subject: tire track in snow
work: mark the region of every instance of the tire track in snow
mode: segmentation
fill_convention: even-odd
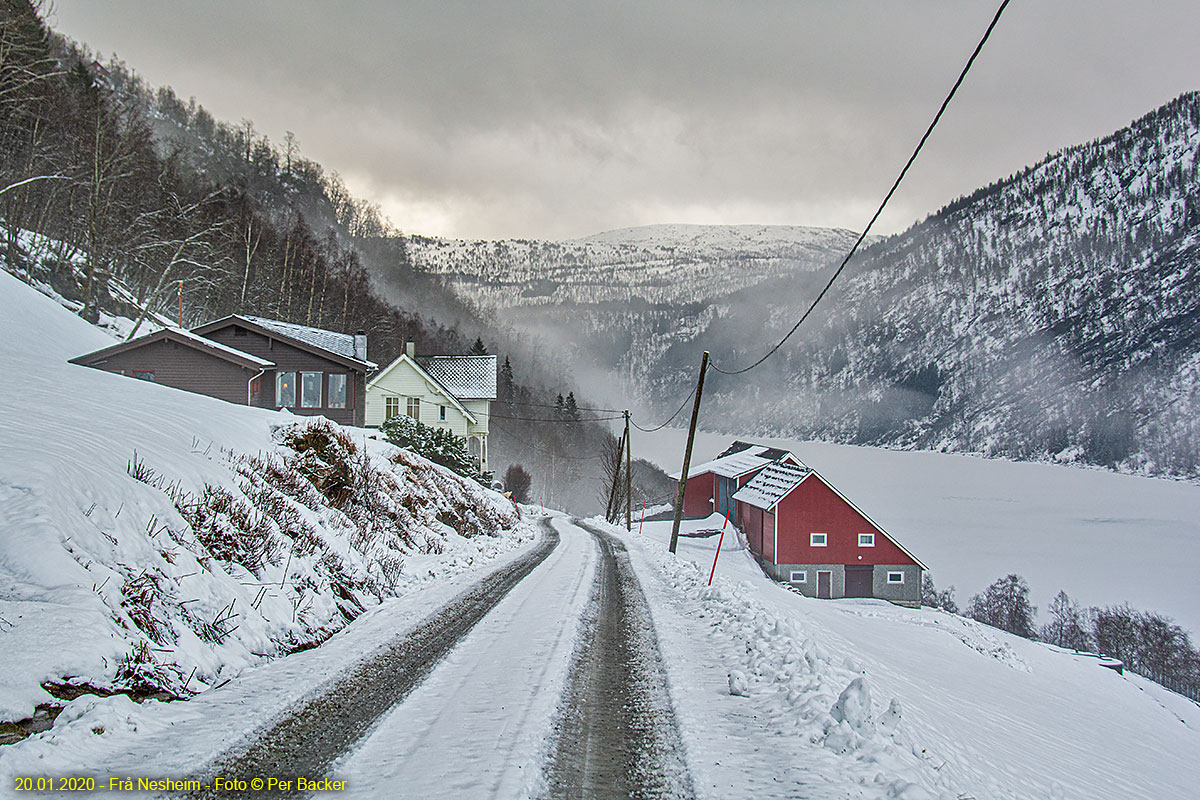
[[[334,684],[317,695],[299,703],[257,735],[247,747],[237,747],[216,758],[199,777],[206,789],[198,797],[265,797],[279,794],[263,791],[215,792],[211,789],[213,778],[250,780],[263,777],[316,779],[326,776],[330,765],[361,739],[384,713],[406,697],[478,622],[558,546],[559,536],[547,519],[542,521],[544,536],[530,553],[492,572],[419,625],[355,667]]]
[[[547,792],[553,798],[692,798],[695,794],[683,757],[683,746],[666,686],[666,678],[648,605],[631,565],[625,546],[619,539],[573,519],[574,524],[591,533],[601,551],[591,600],[584,624],[585,631],[575,657],[560,719],[552,758],[546,769]]]

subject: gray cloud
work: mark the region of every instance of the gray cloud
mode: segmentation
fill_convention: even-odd
[[[474,237],[570,237],[615,227],[658,222],[745,222],[863,226],[900,168],[994,12],[995,3],[957,0],[847,1],[494,2],[182,2],[178,0],[56,0],[54,27],[106,54],[115,51],[152,83],[168,84],[231,122],[248,117],[276,141],[292,129],[305,154],[342,173],[353,190],[381,203],[399,227],[407,231]],[[1104,0],[1014,3],[881,225],[881,233],[900,229],[958,195],[1019,169],[1050,151],[1105,134],[1199,83],[1200,63],[1193,42],[1200,12],[1190,1],[1137,4]]]

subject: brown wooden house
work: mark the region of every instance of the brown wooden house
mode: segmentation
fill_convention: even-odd
[[[188,330],[169,328],[72,359],[71,363],[111,371],[240,404],[268,408],[286,408],[299,415],[321,415],[344,425],[364,424],[366,377],[376,366],[366,358],[366,334],[345,334],[258,317],[234,315]]]

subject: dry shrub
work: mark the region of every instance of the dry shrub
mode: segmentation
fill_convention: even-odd
[[[280,547],[279,542],[273,532],[270,519],[223,487],[206,484],[200,497],[194,503],[177,503],[177,507],[197,538],[213,557],[226,562],[240,564],[257,577],[268,563],[275,563]]]
[[[144,572],[140,575],[126,580],[121,589],[121,605],[135,625],[155,643],[161,645],[174,642],[176,638],[170,624],[154,616],[155,605],[160,604],[166,595],[161,584],[162,576],[151,572]]]

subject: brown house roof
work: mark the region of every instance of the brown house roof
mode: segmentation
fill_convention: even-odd
[[[69,363],[87,366],[94,366],[112,356],[130,350],[136,349],[157,341],[170,340],[249,369],[261,370],[275,367],[275,363],[207,339],[180,328],[168,327],[141,337],[70,359]]]
[[[299,348],[334,361],[352,369],[369,372],[377,368],[376,364],[366,359],[365,353],[359,353],[355,346],[354,334],[344,334],[292,323],[251,316],[232,315],[194,328],[191,332],[203,336],[235,324],[277,339],[282,339]]]

